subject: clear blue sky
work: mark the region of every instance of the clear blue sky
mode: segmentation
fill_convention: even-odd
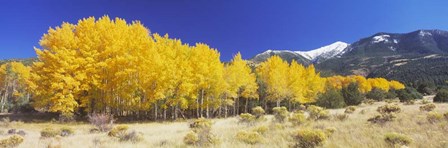
[[[168,33],[171,37],[179,38],[188,43],[202,42],[220,50],[222,61],[228,61],[238,50],[242,53],[244,58],[249,58],[268,49],[281,49],[306,50],[316,48],[337,41],[344,41],[350,43],[378,32],[393,32],[400,33],[413,31],[419,29],[437,29],[448,30],[448,1],[444,0],[435,1],[427,0],[310,0],[279,1],[271,0],[191,0],[129,1],[121,0],[87,1],[53,0],[6,0],[0,2],[0,59],[36,57],[33,47],[39,47],[38,42],[43,34],[47,32],[48,28],[60,25],[63,21],[67,22],[76,23],[78,19],[91,16],[99,17],[105,15],[124,18],[128,21],[139,20],[153,32],[163,34]]]

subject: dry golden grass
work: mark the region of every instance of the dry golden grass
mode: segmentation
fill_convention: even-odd
[[[252,126],[247,126],[247,124],[239,124],[237,118],[217,119],[213,119],[212,133],[216,135],[221,141],[219,145],[215,145],[215,147],[289,147],[293,143],[292,134],[296,129],[303,128],[315,128],[319,129],[334,128],[337,130],[329,138],[322,147],[338,148],[344,148],[351,147],[355,148],[362,147],[389,147],[384,141],[384,134],[391,132],[397,132],[408,136],[414,140],[408,147],[423,147],[427,148],[432,147],[448,147],[447,137],[448,133],[448,125],[447,121],[432,124],[427,121],[426,116],[427,112],[419,111],[420,101],[413,105],[407,105],[399,104],[403,111],[397,114],[397,120],[382,125],[374,124],[367,122],[367,119],[375,115],[377,107],[386,104],[383,102],[379,102],[372,105],[360,105],[354,113],[350,114],[348,119],[344,121],[340,121],[335,119],[314,121],[309,121],[299,126],[294,126],[288,122],[280,124],[274,123],[272,116],[267,116],[267,120]],[[85,124],[70,124],[66,125],[51,123],[25,123],[13,125],[9,127],[0,127],[4,134],[0,135],[1,140],[9,136],[5,134],[7,130],[13,128],[26,130],[27,134],[23,143],[18,147],[25,148],[44,148],[49,146],[67,148],[91,147],[92,148],[119,148],[175,147],[190,147],[183,143],[183,138],[190,130],[187,122],[167,122],[163,123],[153,123],[127,124],[130,129],[144,134],[144,141],[137,143],[125,142],[121,142],[116,139],[107,136],[107,133],[90,133],[91,125]],[[250,130],[259,126],[264,126],[268,127],[268,131],[263,134],[264,142],[252,145],[241,142],[236,139],[236,134],[242,130]],[[40,131],[48,126],[56,129],[67,126],[75,129],[75,136],[50,138],[44,139],[40,138]],[[437,104],[435,111],[441,113],[448,112],[448,104]],[[343,114],[345,109],[337,109],[335,110],[330,110],[330,114]]]

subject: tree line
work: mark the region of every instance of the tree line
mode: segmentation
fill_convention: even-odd
[[[58,27],[49,29],[39,42],[41,48],[34,48],[39,58],[29,67],[17,62],[10,62],[0,66],[0,80],[1,110],[12,109],[5,104],[28,105],[39,111],[59,113],[63,116],[84,115],[92,113],[106,113],[118,116],[129,116],[147,119],[170,119],[200,117],[224,117],[237,115],[243,112],[249,112],[249,108],[256,106],[262,106],[268,111],[270,107],[288,105],[290,110],[301,104],[314,104],[319,96],[330,88],[342,89],[352,83],[358,83],[360,92],[367,93],[375,87],[386,91],[393,89],[403,89],[404,85],[399,82],[378,78],[367,79],[361,76],[345,76],[321,77],[313,65],[304,66],[294,61],[288,63],[277,56],[273,56],[253,68],[248,65],[247,61],[243,60],[240,53],[236,54],[229,64],[220,61],[220,53],[216,50],[203,43],[191,45],[182,42],[178,39],[173,39],[166,35],[162,36],[151,32],[138,21],[128,23],[123,19],[118,18],[114,19],[105,16],[98,19],[92,17],[79,20],[76,24],[64,23]]]

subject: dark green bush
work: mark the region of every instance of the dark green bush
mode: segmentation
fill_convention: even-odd
[[[395,90],[392,89],[390,90],[386,93],[385,99],[393,99],[397,98],[397,94]]]
[[[368,99],[372,99],[377,101],[381,101],[386,98],[387,92],[381,89],[377,88],[373,88],[370,92],[366,93],[366,98]]]
[[[448,90],[446,89],[440,89],[437,93],[435,97],[434,98],[433,102],[448,102]]]
[[[362,103],[365,98],[365,96],[359,91],[359,87],[357,83],[351,83],[346,87],[342,88],[341,93],[342,91],[342,95],[344,98],[345,104],[348,105],[358,105]]]
[[[396,91],[398,99],[399,97],[400,102],[406,102],[410,100],[421,99],[423,98],[423,96],[413,88],[411,87],[406,87],[405,89],[397,90]]]
[[[327,108],[341,108],[345,106],[346,106],[344,99],[344,98],[341,93],[341,92],[335,89],[329,89],[324,93],[320,94],[316,102],[316,105],[321,106]]]

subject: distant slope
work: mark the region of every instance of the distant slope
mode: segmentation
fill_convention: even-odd
[[[264,61],[270,57],[274,55],[277,55],[290,62],[294,60],[305,65],[308,65],[314,63],[318,63],[334,57],[340,55],[349,44],[342,42],[338,41],[329,45],[318,48],[313,50],[307,51],[302,51],[280,50],[268,50],[264,52],[257,55],[251,59],[249,59],[255,63],[259,63]]]
[[[448,78],[448,32],[440,30],[419,30],[412,32],[403,34],[391,33],[378,33],[369,37],[360,40],[348,46],[342,54],[333,58],[320,63],[316,67],[321,70],[343,75],[358,74],[370,77],[383,77],[402,81],[410,85],[414,85],[419,83],[426,82],[445,85]]]
[[[285,50],[269,50],[257,55],[249,60],[255,63],[260,63],[265,61],[270,57],[276,55],[280,56],[283,59],[289,62],[290,62],[293,60],[298,61],[296,62],[306,65],[312,64],[310,63],[312,62],[308,59],[297,53],[293,51]]]

